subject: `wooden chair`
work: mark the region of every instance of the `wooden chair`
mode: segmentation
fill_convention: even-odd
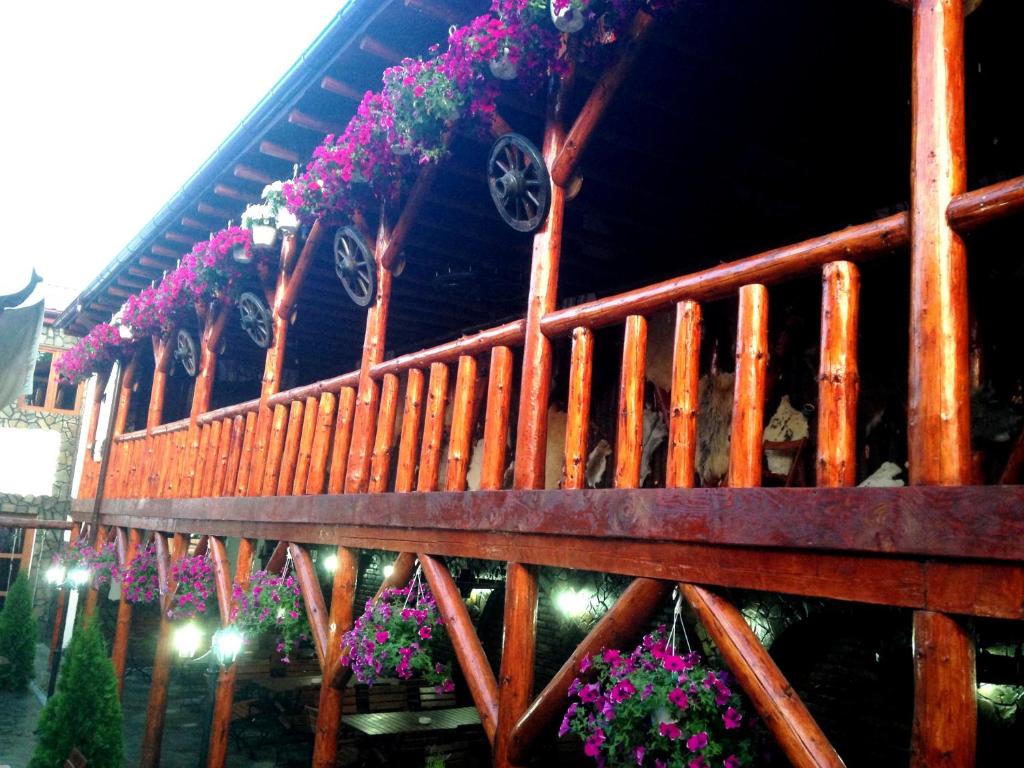
[[[443,692],[439,693],[433,686],[420,686],[418,689],[418,708],[423,710],[442,709],[452,708],[456,706],[456,701],[454,692]]]

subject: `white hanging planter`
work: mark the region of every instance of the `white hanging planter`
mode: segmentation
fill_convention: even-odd
[[[272,247],[276,244],[278,236],[278,228],[272,225],[257,224],[252,226],[252,233],[253,245],[259,247]]]
[[[582,11],[575,7],[570,0],[569,5],[560,10],[555,10],[555,0],[549,0],[549,5],[551,18],[554,25],[560,32],[571,34],[575,33],[581,30],[585,24],[585,18]]]
[[[280,208],[277,213],[276,223],[278,229],[286,233],[293,233],[298,230],[299,223],[297,217],[285,208]]]
[[[517,65],[509,58],[509,49],[506,47],[498,58],[490,61],[489,66],[492,76],[498,79],[508,81],[517,78]]]
[[[249,264],[254,260],[250,249],[243,243],[237,243],[233,245],[232,253],[232,257],[235,262],[241,264]]]

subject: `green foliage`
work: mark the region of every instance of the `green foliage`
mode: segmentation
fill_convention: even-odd
[[[0,689],[7,690],[24,691],[34,675],[34,663],[37,628],[32,615],[31,595],[28,579],[24,572],[20,572],[8,593],[3,608],[0,612],[0,656],[6,659],[7,663],[0,665]]]
[[[77,628],[73,636],[61,672],[56,693],[47,703],[41,714],[38,727],[38,745],[28,768],[59,768],[75,747],[87,758],[89,768],[120,768],[123,757],[122,730],[122,712],[117,690],[115,674],[97,625],[90,621]]]

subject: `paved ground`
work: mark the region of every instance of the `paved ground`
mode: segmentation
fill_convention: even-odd
[[[15,694],[8,692],[0,692],[0,766],[9,766],[13,768],[25,768],[31,758],[34,747],[33,733],[37,723],[42,704],[34,691],[29,691],[22,694]],[[37,690],[46,690],[47,661],[48,650],[40,644],[37,648],[36,665],[36,676]]]

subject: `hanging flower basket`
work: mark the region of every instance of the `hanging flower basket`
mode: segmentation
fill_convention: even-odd
[[[135,558],[129,562],[121,575],[121,588],[124,598],[130,603],[151,603],[159,598],[159,579],[155,547],[151,544],[139,550]]]
[[[274,633],[278,636],[277,652],[282,654],[282,662],[289,663],[289,652],[308,636],[308,625],[298,582],[294,576],[287,573],[275,574],[262,569],[252,574],[247,590],[237,583],[233,584],[233,603],[232,620],[239,629],[247,635]]]
[[[187,619],[206,614],[211,595],[216,601],[213,570],[208,556],[187,555],[172,566],[172,578],[177,586],[172,606],[167,612],[168,619]]]
[[[585,18],[578,0],[550,0],[550,13],[553,24],[560,32],[571,34],[578,32],[585,26]]]
[[[454,688],[449,667],[433,661],[433,643],[444,633],[444,623],[429,587],[423,583],[418,569],[416,574],[405,588],[387,589],[376,603],[371,599],[351,631],[344,635],[342,664],[350,666],[358,682],[373,686],[381,678],[409,679],[419,675],[440,692],[451,692]]]
[[[84,570],[89,572],[85,582],[97,587],[110,582],[117,577],[117,555],[115,543],[111,542],[97,549],[88,545],[84,539],[78,539],[53,556],[51,565],[59,570],[68,581],[76,586],[81,586],[83,581],[76,581],[72,574]]]
[[[582,661],[580,671],[585,679],[576,678],[570,688],[571,702],[558,734],[574,733],[584,741],[584,752],[602,766],[649,766],[653,768],[709,768],[714,765],[735,768],[752,764],[753,750],[749,724],[744,717],[739,696],[731,690],[729,673],[707,668],[696,653],[675,654],[674,635],[667,641],[663,629],[646,636],[630,655],[611,648]]]

